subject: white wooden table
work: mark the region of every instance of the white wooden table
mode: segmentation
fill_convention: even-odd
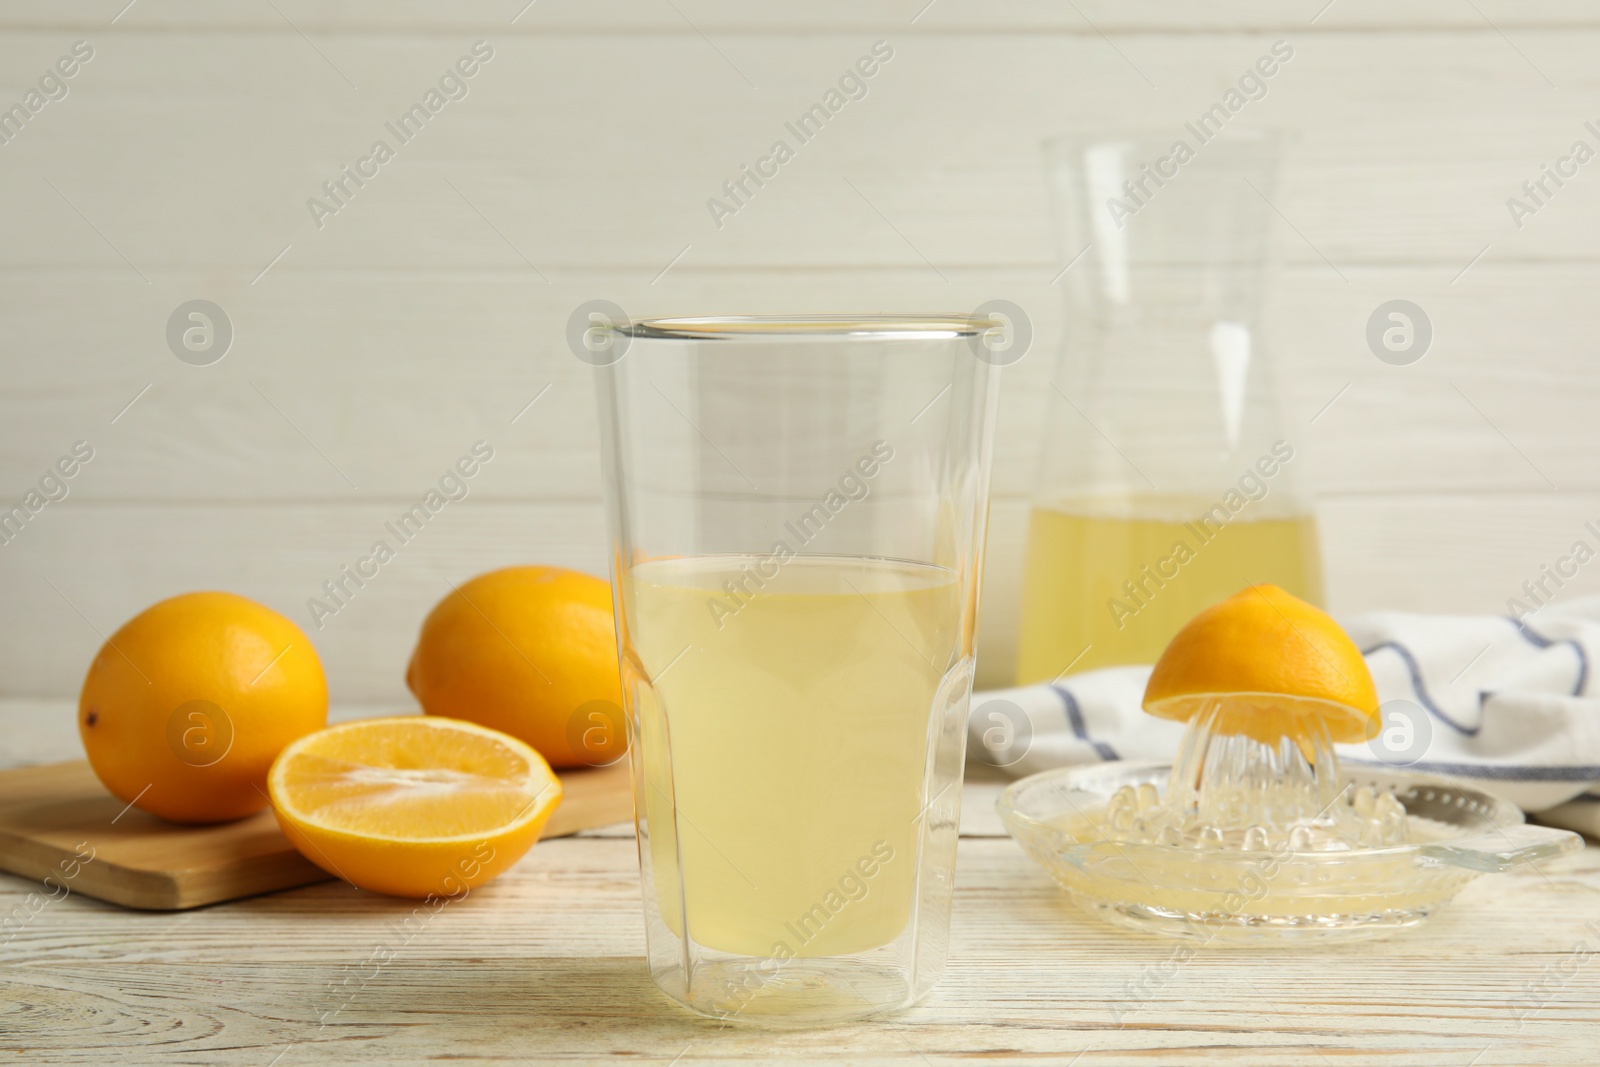
[[[1293,952],[1209,948],[1182,966],[1170,964],[1174,943],[1126,935],[1084,918],[984,813],[997,786],[969,786],[947,976],[927,1002],[890,1019],[808,1032],[773,1032],[717,1025],[683,1014],[655,990],[646,973],[635,847],[627,828],[542,843],[506,875],[423,923],[407,922],[414,905],[333,883],[177,914],[134,913],[74,895],[48,905],[0,949],[0,1063],[301,1065],[314,1063],[595,1062],[615,1056],[661,1065],[735,1061],[937,1064],[960,1061],[1101,1064],[1594,1064],[1600,1050],[1600,848],[1525,873],[1480,879],[1431,924],[1384,942]],[[73,756],[56,706],[0,703],[0,761]],[[40,887],[0,875],[0,914]]]

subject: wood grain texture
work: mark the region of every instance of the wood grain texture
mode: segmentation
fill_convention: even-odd
[[[0,869],[43,884],[53,895],[71,891],[128,907],[169,912],[326,880],[330,876],[298,853],[283,836],[270,810],[228,823],[206,826],[175,826],[127,804],[105,791],[85,760],[0,772]]]
[[[0,693],[41,699],[0,701],[0,766],[70,757],[76,738],[57,721],[103,635],[154,599],[189,588],[231,587],[302,620],[306,597],[474,439],[500,450],[473,490],[315,637],[337,701],[410,707],[400,675],[423,612],[465,575],[531,558],[600,572],[604,562],[590,385],[559,340],[569,310],[602,295],[639,314],[968,307],[1000,295],[1029,308],[1040,340],[1005,385],[980,651],[984,685],[1009,677],[1026,509],[1062,329],[1038,141],[1076,126],[1169,130],[1211,103],[1274,38],[1292,41],[1297,57],[1239,121],[1299,130],[1275,203],[1284,272],[1267,305],[1267,335],[1287,366],[1288,410],[1317,479],[1332,608],[1494,611],[1600,513],[1593,337],[1600,200],[1589,167],[1518,230],[1504,202],[1600,115],[1600,14],[1589,0],[1251,0],[1212,6],[1181,0],[900,0],[782,5],[719,0],[206,3],[199,0],[91,0],[67,6],[0,0],[0,107],[15,101],[74,39],[92,40],[97,58],[0,154],[0,322],[0,500],[16,500],[75,439],[94,442],[96,461],[0,555]],[[615,836],[544,841],[504,877],[416,929],[409,906],[330,883],[174,915],[136,914],[0,874],[0,913],[27,917],[0,936],[0,1053],[20,1063],[185,1063],[673,1062],[1135,1064],[1591,1064],[1600,1038],[1598,850],[1527,873],[1482,880],[1433,924],[1389,942],[1316,953],[1211,952],[1173,969],[1168,946],[1090,925],[1007,839],[963,838],[949,975],[926,1005],[885,1022],[800,1035],[719,1030],[672,1012],[646,978],[634,842]],[[320,231],[304,203],[477,37],[498,50],[471,89]],[[770,187],[718,230],[704,202],[879,37],[897,58]],[[1437,324],[1435,351],[1407,369],[1378,365],[1361,339],[1372,307],[1396,296],[1421,302]],[[195,296],[218,301],[236,321],[235,350],[209,369],[179,365],[162,339],[167,315]],[[1587,570],[1562,595],[1600,591]]]
[[[0,503],[17,500],[76,439],[92,442],[97,458],[0,556],[0,694],[70,696],[99,637],[157,597],[204,586],[232,588],[303,618],[306,598],[474,440],[490,440],[498,456],[457,505],[317,639],[341,701],[405,701],[398,674],[421,614],[453,582],[503,562],[538,560],[601,571],[597,439],[589,376],[560,340],[572,307],[602,295],[638,314],[968,307],[1002,294],[1026,307],[1039,329],[1033,353],[1006,373],[996,454],[996,511],[979,660],[987,686],[1010,677],[1023,513],[1041,439],[1071,430],[1051,408],[1049,383],[1065,325],[1038,142],[1072,127],[1173,129],[1211,103],[1273,39],[1291,40],[1297,54],[1235,121],[1297,131],[1272,203],[1282,271],[1269,293],[1262,337],[1281,360],[1288,423],[1322,497],[1330,598],[1335,609],[1493,610],[1596,510],[1597,384],[1591,369],[1600,195],[1587,167],[1519,230],[1504,203],[1600,116],[1593,62],[1600,15],[1585,3],[1300,1],[1199,8],[1179,1],[826,3],[805,9],[719,0],[566,2],[208,4],[111,0],[62,8],[0,3],[0,62],[13,100],[76,38],[93,41],[97,57],[3,151],[0,192],[20,207],[0,220]],[[879,37],[896,56],[761,195],[718,229],[704,202]],[[497,48],[463,100],[453,101],[321,230],[304,204],[478,37]],[[189,367],[172,358],[162,334],[173,307],[199,295],[223,305],[237,327],[233,351],[215,367]],[[1363,341],[1371,309],[1395,296],[1419,301],[1435,322],[1434,349],[1411,368],[1380,365]]]
[[[175,914],[127,911],[71,892],[63,898],[37,883],[0,873],[0,1052],[30,1064],[158,1063],[241,1065],[340,1063],[599,1063],[622,1055],[660,1064],[724,1062],[906,1064],[976,1061],[1087,1065],[1231,1063],[1248,1065],[1363,1064],[1589,1064],[1600,1032],[1600,848],[1516,874],[1481,879],[1430,924],[1390,940],[1325,950],[1207,949],[1185,963],[1174,962],[1173,943],[1120,933],[1084,917],[1002,832],[992,809],[1000,783],[985,779],[966,783],[948,973],[927,1002],[894,1018],[805,1034],[720,1028],[675,1010],[654,988],[646,973],[635,842],[628,825],[540,843],[504,876],[426,919],[411,904],[331,882]],[[70,740],[48,726],[67,705],[0,701],[0,766],[26,755],[68,755]],[[375,710],[338,706],[340,720]]]
[[[1232,125],[1295,131],[1274,203],[1281,253],[1303,265],[1449,264],[1448,279],[1490,242],[1492,260],[1595,260],[1586,232],[1600,214],[1592,178],[1582,170],[1519,228],[1505,201],[1571,147],[1600,106],[1591,56],[1600,27],[1534,28],[1508,38],[1490,29],[1304,35],[1277,31],[1137,34],[1112,43],[1097,34],[962,32],[912,37],[875,29],[731,33],[718,44],[696,33],[489,34],[496,56],[406,144],[387,131],[481,35],[479,30],[346,32],[314,46],[286,25],[274,31],[179,30],[94,34],[97,56],[8,144],[0,194],[34,209],[0,217],[0,263],[13,267],[108,266],[132,286],[154,285],[152,271],[201,267],[247,286],[288,246],[278,268],[501,269],[542,288],[584,267],[639,273],[645,285],[683,252],[678,267],[917,267],[939,285],[944,267],[1058,267],[1040,142],[1068,131],[1118,129],[1176,138],[1281,36],[1297,51]],[[896,54],[816,137],[802,144],[785,129],[881,38]],[[715,219],[706,203],[782,138],[796,155],[731,218]],[[70,30],[17,30],[0,35],[0,64],[14,72],[45,71],[76,35]],[[332,217],[315,218],[308,205],[380,138],[397,151]],[[119,166],[100,165],[114,147]]]
[[[332,876],[302,856],[282,834],[272,813],[266,810],[240,820],[207,826],[183,826],[167,822],[107,794],[86,761],[75,760],[0,772],[0,870],[45,883],[54,895],[71,891],[130,908],[177,911],[326,880]],[[557,771],[565,794],[540,835],[548,839],[611,825],[632,816],[632,792],[625,762],[608,767]]]
[[[416,707],[402,679],[422,619],[453,583],[494,567],[536,561],[605,574],[604,521],[600,503],[466,501],[443,512],[339,612],[317,626],[306,604],[324,582],[379,537],[386,506],[174,503],[105,507],[69,499],[57,515],[46,510],[31,545],[0,549],[0,586],[4,599],[0,676],[9,692],[75,697],[84,671],[107,635],[150,603],[186,589],[223,588],[251,596],[297,622],[317,645],[335,703],[381,703],[401,711]],[[1585,534],[1585,521],[1600,521],[1600,494],[1535,493],[1348,496],[1323,500],[1318,507],[1331,607],[1340,616],[1381,609],[1504,614],[1507,599]],[[979,633],[979,686],[1002,687],[1012,674],[1028,506],[1013,498],[993,503]],[[1588,566],[1559,592],[1562,599],[1600,593],[1600,569]]]
[[[979,269],[946,269],[949,284],[920,269],[675,270],[656,284],[589,269],[550,288],[496,272],[448,272],[436,277],[286,269],[253,289],[245,278],[222,288],[195,270],[158,276],[157,295],[100,271],[0,272],[0,315],[11,331],[5,343],[42,358],[11,360],[0,403],[0,502],[17,499],[80,438],[96,449],[59,506],[52,504],[0,556],[41,551],[55,515],[85,503],[369,503],[386,517],[416,501],[478,439],[493,445],[496,456],[470,484],[471,498],[565,503],[600,500],[597,422],[591,372],[564,347],[565,320],[580,302],[604,294],[641,315],[685,307],[736,306],[753,312],[816,311],[861,304],[865,292],[879,309],[925,306],[968,310],[1002,292],[1025,308],[1036,329],[1033,347],[1003,374],[993,491],[1002,500],[1031,492],[1042,439],[1090,432],[1052,391],[1065,325],[1064,298],[1044,264],[1009,276]],[[1345,282],[1323,265],[1290,267],[1275,281],[1262,330],[1264,349],[1277,360],[1286,438],[1303,447],[1322,495],[1600,491],[1600,471],[1574,443],[1589,432],[1600,384],[1589,370],[1591,340],[1600,330],[1600,311],[1588,297],[1600,283],[1600,264],[1505,264],[1484,260],[1452,286],[1461,265],[1346,268]],[[235,320],[235,348],[214,367],[185,367],[165,350],[162,332],[172,306],[207,291]],[[1365,327],[1373,307],[1400,294],[1424,306],[1436,338],[1424,360],[1407,368],[1383,365],[1366,350]],[[66,326],[46,309],[73,288],[104,290],[94,315]],[[74,343],[56,352],[65,327]]]
[[[1588,1064],[1600,1030],[1600,974],[1591,960],[1600,943],[1600,857],[1595,850],[1527,874],[1483,879],[1429,925],[1387,941],[1323,950],[1206,949],[1188,963],[1173,963],[1171,943],[1119,933],[1083,917],[1007,838],[961,840],[948,972],[926,1003],[890,1019],[814,1032],[782,1033],[720,1028],[677,1012],[652,986],[645,970],[635,848],[631,840],[577,838],[543,842],[506,875],[419,925],[409,905],[330,883],[172,916],[130,913],[74,896],[39,910],[6,947],[4,1049],[40,1064],[163,1063],[252,1064],[471,1062],[599,1063],[621,1055],[661,1064],[721,1062],[919,1064],[970,1060],[1092,1065],[1225,1063],[1249,1065],[1362,1064]],[[29,886],[0,877],[0,911],[22,905]]]
[[[112,20],[129,30],[214,28],[256,32],[285,32],[286,23],[307,31],[337,33],[477,27],[526,34],[593,29],[599,22],[617,31],[693,34],[697,28],[706,32],[757,31],[790,33],[845,28],[910,28],[922,33],[987,30],[1067,32],[1086,36],[1104,32],[1185,33],[1282,27],[1334,33],[1358,29],[1465,29],[1492,34],[1495,27],[1593,26],[1596,13],[1584,0],[1549,0],[1534,7],[1511,0],[1477,0],[1471,8],[1445,0],[1415,0],[1402,8],[1377,0],[1344,0],[1330,7],[1325,0],[1238,0],[1225,6],[1197,6],[1182,0],[1149,0],[1133,5],[1113,0],[1077,0],[1069,7],[1047,0],[1013,0],[1001,6],[980,0],[891,0],[870,4],[825,0],[802,7],[750,4],[735,0],[678,0],[670,7],[648,3],[541,0],[535,8],[523,0],[461,0],[444,9],[426,0],[350,0],[333,6],[310,0],[277,0],[273,6],[209,4],[204,0],[173,0],[122,14],[128,0],[91,0],[65,8],[43,8],[23,0],[7,0],[0,4],[0,27],[53,27],[104,28]]]

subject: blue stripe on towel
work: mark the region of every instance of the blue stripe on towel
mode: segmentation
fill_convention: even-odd
[[[1111,761],[1121,759],[1109,744],[1092,739],[1088,735],[1085,722],[1076,698],[1066,688],[1053,684],[1049,687],[1063,699],[1068,723],[1075,737],[1090,744],[1102,760]]]
[[[1512,781],[1581,781],[1600,782],[1600,765],[1562,766],[1535,766],[1455,763],[1420,761],[1402,769],[1467,778]],[[1340,762],[1363,767],[1383,767],[1387,765],[1377,761],[1352,759],[1342,756]]]
[[[1512,623],[1516,631],[1536,647],[1543,649],[1556,644],[1565,644],[1572,647],[1577,657],[1579,666],[1578,677],[1571,695],[1577,696],[1582,695],[1586,684],[1588,669],[1586,653],[1578,641],[1572,638],[1553,640],[1545,637],[1529,629],[1525,623],[1508,616],[1508,620]]]
[[[1407,668],[1413,689],[1421,705],[1429,712],[1448,726],[1466,736],[1475,736],[1481,728],[1481,724],[1470,727],[1458,723],[1436,705],[1426,690],[1417,661],[1409,650],[1396,641],[1386,641],[1363,651],[1363,657],[1369,657],[1376,653],[1387,649],[1395,651]]]

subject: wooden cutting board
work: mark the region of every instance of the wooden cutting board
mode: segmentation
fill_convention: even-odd
[[[236,822],[205,826],[185,826],[169,823],[114,798],[101,785],[86,761],[73,761],[0,772],[0,869],[31,879],[48,880],[39,892],[56,897],[71,891],[137,909],[180,910],[326,880],[333,877],[301,856],[281,833],[270,809]],[[545,828],[541,838],[562,836],[631,819],[632,796],[626,760],[608,767],[559,772],[565,796]]]

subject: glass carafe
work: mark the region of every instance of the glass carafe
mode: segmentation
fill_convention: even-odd
[[[1303,476],[1302,442],[1284,428],[1272,365],[1258,331],[1272,220],[1278,137],[1185,129],[1177,136],[1086,136],[1051,141],[1044,151],[1065,270],[1057,283],[1067,300],[1065,344],[1052,382],[1047,430],[1031,514],[1021,600],[1018,683],[1048,681],[1064,672],[1153,661],[1181,624],[1198,611],[1252,583],[1273,583],[1317,604],[1323,599],[1316,524]]]

